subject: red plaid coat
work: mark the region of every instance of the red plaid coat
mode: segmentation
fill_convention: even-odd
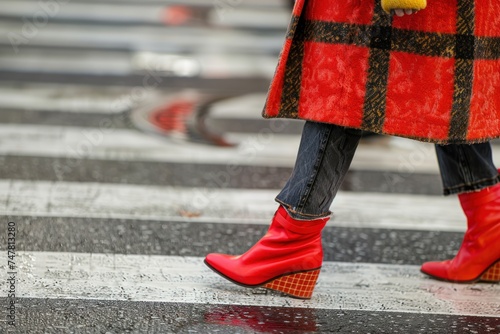
[[[263,115],[268,118],[278,117],[295,118],[335,124],[384,134],[395,135],[437,143],[469,143],[486,141],[500,136],[500,0],[428,0],[428,8],[410,16],[392,17],[381,10],[380,0],[297,0],[293,16],[275,75],[271,85]]]

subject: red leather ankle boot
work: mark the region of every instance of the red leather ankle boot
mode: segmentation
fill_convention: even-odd
[[[279,291],[294,297],[306,299],[311,297],[321,268],[323,257],[321,232],[330,217],[306,221],[295,220],[289,216],[286,210],[280,206],[275,215],[267,234],[243,255],[236,256],[221,254],[209,254],[204,261],[210,268],[228,280],[245,287],[263,287]]]
[[[459,196],[460,203],[467,218],[468,227],[461,246],[456,256],[451,260],[440,262],[428,262],[423,264],[421,268],[422,272],[435,278],[442,280],[459,283],[470,283],[478,281],[500,282],[500,184],[476,192],[461,194]]]

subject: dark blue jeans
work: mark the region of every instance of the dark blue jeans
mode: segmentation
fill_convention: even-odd
[[[329,208],[347,173],[362,134],[361,131],[323,123],[305,122],[295,166],[291,176],[282,190],[276,197],[276,201],[282,204],[293,218],[307,220],[330,215]],[[496,168],[493,163],[491,145],[486,143],[467,145],[436,145],[436,149],[445,195],[474,191],[491,186],[499,182],[500,178]]]

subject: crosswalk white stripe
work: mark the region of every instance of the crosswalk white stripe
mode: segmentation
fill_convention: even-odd
[[[198,50],[200,54],[232,52],[237,51],[255,54],[255,50],[262,50],[261,54],[266,51],[279,52],[283,41],[283,31],[262,35],[258,35],[244,31],[235,32],[223,27],[208,29],[204,27],[167,27],[146,27],[142,26],[136,27],[118,27],[98,25],[69,24],[45,25],[37,31],[36,37],[29,41],[29,45],[38,45],[68,47],[83,46],[88,47],[121,48],[126,47],[135,50],[166,52],[173,52],[178,53],[179,50]],[[23,21],[18,23],[6,22],[0,22],[0,30],[16,34],[17,38],[22,37]],[[10,45],[12,34],[0,34],[0,43]],[[19,50],[23,47],[21,43]]]
[[[441,282],[426,278],[418,270],[418,266],[325,262],[312,299],[307,301],[291,299],[274,294],[263,294],[262,289],[250,290],[228,282],[205,267],[200,257],[187,257],[107,254],[32,252],[22,252],[17,255],[17,297],[25,298],[76,299],[119,300],[128,301],[189,303],[298,307],[325,309],[420,313],[481,316],[500,316],[500,290],[496,284],[459,285]],[[17,301],[22,304],[22,299]]]
[[[161,23],[162,15],[163,11],[168,7],[165,3],[154,5],[142,5],[120,4],[120,5],[96,3],[92,4],[87,3],[83,4],[71,2],[59,7],[59,11],[52,7],[42,7],[36,3],[13,1],[4,1],[4,8],[1,15],[17,16],[31,18],[34,14],[44,9],[46,15],[54,18],[67,20],[84,19],[95,21],[116,22],[122,22]],[[238,10],[233,10],[240,5],[231,6],[228,2],[225,7],[214,5],[206,6],[209,13],[209,22],[214,25],[220,24],[235,27],[243,26],[247,27],[284,29],[288,24],[290,16],[289,10],[283,6],[272,8],[268,8],[265,11],[248,8],[241,8]]]
[[[255,93],[220,101],[212,105],[210,112],[210,117],[220,118],[241,119],[262,119],[261,112],[259,112],[263,109],[266,99],[266,94],[259,93]]]
[[[213,6],[213,4],[204,0],[146,0],[142,5],[146,6],[155,5],[176,5],[180,4],[188,6]],[[241,8],[249,7],[270,8],[281,8],[285,5],[282,0],[254,0],[251,2],[244,2],[240,4]],[[120,7],[127,4],[137,5],[137,0],[84,0],[82,1],[74,0],[70,2],[73,3],[82,2],[89,5],[97,3],[97,4],[101,3],[112,4]],[[16,3],[25,3],[38,4],[38,0],[17,0]]]
[[[115,114],[123,112],[128,109],[119,102],[131,95],[132,88],[122,87],[95,87],[82,85],[32,84],[25,84],[16,86],[0,86],[0,109],[7,109],[34,110],[52,111],[70,113],[86,113]],[[153,90],[144,91],[144,99],[158,98],[159,93]]]
[[[73,113],[90,114],[94,113],[105,114],[117,114],[125,111],[129,108],[120,103],[124,100],[134,100],[136,89],[132,87],[114,86],[98,87],[80,84],[66,84],[46,83],[42,84],[30,83],[29,84],[11,85],[0,84],[0,111],[12,109],[54,111],[62,113]],[[251,119],[265,121],[262,117],[260,111],[265,103],[266,95],[261,93],[256,93],[237,97],[215,103],[210,111],[210,119],[216,118],[243,119]],[[182,92],[167,93],[163,91],[151,88],[141,92],[141,104],[145,101],[165,102],[169,98],[182,98]]]
[[[250,223],[267,225],[278,205],[273,200],[279,190],[217,189],[147,186],[94,183],[83,183],[32,181],[9,181],[1,180],[0,185],[0,213],[6,215],[27,215],[53,217],[121,218],[126,219],[228,223],[237,224]],[[334,213],[330,226],[338,226],[362,228],[381,228],[441,231],[464,231],[465,221],[456,198],[450,197],[434,197],[415,195],[340,192],[335,199],[331,209]]]
[[[31,156],[59,157],[99,159],[128,161],[132,160],[165,162],[212,163],[249,165],[292,166],[296,151],[296,147],[290,143],[298,143],[298,136],[258,135],[248,135],[238,138],[242,141],[240,146],[233,148],[219,148],[211,146],[188,143],[181,145],[169,139],[133,130],[110,128],[86,128],[31,125],[11,125],[1,124],[0,129],[0,154],[7,154]],[[114,119],[103,117],[102,124],[112,124]],[[233,139],[238,136],[229,136]]]
[[[200,55],[184,56],[172,54],[152,53],[139,52],[132,54],[128,52],[114,53],[101,52],[83,53],[79,51],[59,51],[57,55],[52,55],[52,51],[41,50],[27,52],[17,55],[0,55],[0,70],[24,72],[30,71],[48,73],[65,73],[85,75],[113,75],[118,76],[141,75],[145,77],[149,75],[151,69],[157,69],[157,76],[167,75],[172,76],[185,76],[190,77],[198,75],[203,78],[251,77],[266,77],[270,79],[276,66],[276,56],[258,55],[234,54],[230,56],[218,54],[214,55]],[[189,66],[179,67],[187,62]],[[154,79],[148,79],[150,84]]]
[[[0,70],[23,72],[34,71],[38,71],[46,73],[70,73],[102,75],[104,74],[113,75],[128,75],[132,73],[132,64],[130,60],[130,55],[125,53],[119,54],[110,53],[110,54],[94,52],[92,57],[88,53],[76,52],[60,52],[56,55],[52,55],[51,52],[47,53],[44,49],[36,52],[32,51],[28,53],[7,55],[0,56],[1,63]]]
[[[114,160],[137,160],[146,161],[211,164],[212,163],[226,165],[229,169],[234,165],[254,165],[293,167],[300,139],[300,135],[284,135],[280,133],[288,120],[278,120],[270,121],[267,127],[255,134],[226,134],[227,140],[240,144],[232,148],[222,148],[183,142],[181,146],[173,140],[135,130],[107,128],[112,122],[112,118],[102,117],[103,128],[87,128],[33,125],[0,124],[0,154],[8,154],[30,156],[63,157]],[[404,173],[421,172],[438,174],[438,169],[433,145],[399,138],[379,144],[363,144],[359,146],[352,164],[352,169],[378,170]],[[500,163],[500,148],[494,147],[496,161]]]
[[[165,7],[165,5],[141,5],[139,8],[137,5],[123,4],[118,5],[97,3],[92,4],[86,3],[85,4],[72,2],[67,3],[60,6],[49,6],[41,4],[38,2],[4,0],[4,10],[2,10],[2,15],[25,17],[29,19],[37,12],[45,13],[48,16],[59,19],[80,19],[85,18],[95,20],[101,20],[109,22],[120,21],[126,21],[160,22],[161,12]]]

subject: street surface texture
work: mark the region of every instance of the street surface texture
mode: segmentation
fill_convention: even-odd
[[[85,0],[59,1],[5,0],[0,15],[0,208],[1,222],[0,242],[2,279],[0,333],[472,333],[500,333],[500,285],[483,283],[462,285],[436,281],[420,273],[419,268],[424,261],[451,259],[459,248],[466,224],[456,197],[441,197],[441,183],[433,146],[404,139],[375,136],[363,138],[342,188],[332,204],[333,217],[323,232],[325,262],[312,300],[292,299],[264,289],[245,289],[222,279],[203,264],[203,257],[210,252],[241,254],[263,236],[277,206],[274,199],[293,169],[302,122],[259,118],[289,19],[288,1],[270,0],[235,1]],[[15,223],[15,326],[9,323],[9,302],[8,226]],[[500,147],[494,142],[495,159],[500,167]]]

